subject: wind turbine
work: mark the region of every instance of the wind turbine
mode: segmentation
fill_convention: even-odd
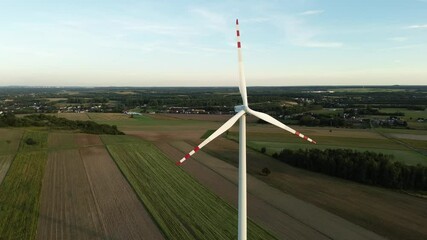
[[[247,98],[247,91],[242,58],[240,35],[238,19],[236,19],[236,26],[237,44],[240,80],[239,85],[239,89],[242,99],[243,105],[236,106],[234,107],[236,114],[201,143],[175,164],[180,165],[182,164],[195,153],[230,128],[240,119],[239,136],[239,168],[238,201],[238,240],[247,240],[247,194],[246,171],[246,114],[250,114],[254,116],[289,132],[312,143],[316,144],[316,142],[310,138],[291,128],[270,116],[264,113],[253,110],[249,108]]]

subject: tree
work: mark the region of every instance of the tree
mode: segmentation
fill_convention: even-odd
[[[261,170],[263,171],[261,171],[264,176],[267,176],[271,174],[271,171],[266,167]]]
[[[30,138],[27,138],[25,141],[26,144],[29,145],[36,145],[37,143],[34,139]]]
[[[264,147],[261,148],[261,153],[265,153],[266,152],[266,148]]]

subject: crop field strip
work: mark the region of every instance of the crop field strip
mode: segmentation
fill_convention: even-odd
[[[23,133],[23,131],[19,129],[8,129],[0,128],[0,155],[15,154],[19,147]]]
[[[233,239],[237,237],[237,211],[222,200],[210,192],[182,170],[178,168],[162,153],[153,145],[148,143],[128,143],[126,144],[117,144],[107,145],[107,148],[121,170],[135,190],[168,239]],[[251,221],[248,221],[248,235],[250,239],[274,239],[274,237]]]
[[[1,155],[0,158],[0,186],[4,178],[5,177],[8,170],[13,159],[14,155]]]
[[[43,151],[47,150],[47,146],[48,132],[42,131],[26,131],[23,136],[23,140],[20,145],[19,151],[31,152],[32,151]],[[36,143],[37,144],[30,145],[25,143],[25,140],[30,138],[33,139]]]
[[[49,150],[63,149],[76,148],[77,144],[75,140],[75,134],[66,132],[50,132],[48,136],[48,144]]]
[[[163,239],[163,237],[134,192],[113,161],[97,135],[77,134],[74,139],[81,148],[67,149],[68,140],[69,136],[62,135],[65,139],[60,140],[60,136],[54,136],[65,146],[55,145],[55,149],[50,149],[42,192],[41,211],[37,239],[144,239]]]
[[[71,150],[66,150],[50,152],[48,158],[41,197],[41,202],[38,228],[37,239],[102,239],[105,237],[101,221],[97,213],[94,199],[84,170],[84,166],[78,150]]]
[[[39,199],[47,156],[47,151],[42,147],[46,145],[46,137],[41,133],[32,131],[25,133],[25,137],[30,137],[41,141],[32,148],[27,148],[22,142],[20,150],[15,156],[3,181],[0,185],[0,237],[6,239],[34,239],[37,229],[37,224],[39,213]]]
[[[107,121],[124,120],[130,118],[130,115],[128,115],[121,113],[87,113],[87,116],[93,121]]]
[[[57,113],[56,116],[59,117],[65,118],[71,120],[75,120],[86,121],[90,120],[90,119],[86,113]]]
[[[133,190],[119,170],[107,151],[103,145],[99,147],[80,148],[80,154],[83,161],[88,178],[99,210],[99,214],[105,228],[108,239],[163,239],[163,236],[138,198]]]

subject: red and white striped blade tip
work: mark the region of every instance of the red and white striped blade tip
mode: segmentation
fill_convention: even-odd
[[[197,146],[195,148],[183,157],[180,161],[176,162],[176,165],[179,166],[181,165],[195,153],[200,150],[201,147]]]
[[[308,141],[314,144],[317,144],[317,142],[307,136],[306,136],[301,133],[297,131],[295,131],[294,135],[295,135]]]
[[[236,19],[236,25],[240,24],[238,23],[238,19]]]

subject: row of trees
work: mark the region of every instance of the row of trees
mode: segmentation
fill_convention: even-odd
[[[75,130],[79,130],[85,133],[96,134],[124,135],[124,133],[118,130],[116,125],[99,124],[95,122],[91,121],[75,121],[44,114],[37,114],[29,115],[22,117],[17,117],[11,113],[0,115],[0,127],[28,127],[32,126],[41,127],[49,127],[58,129]]]
[[[333,176],[355,181],[361,183],[386,187],[391,188],[417,190],[427,190],[427,167],[421,165],[413,166],[409,166],[397,161],[393,161],[393,156],[368,151],[364,152],[355,151],[350,149],[329,149],[321,150],[317,149],[297,150],[292,150],[286,149],[278,154],[273,154],[277,159],[293,166],[306,169],[312,171],[324,173]]]

